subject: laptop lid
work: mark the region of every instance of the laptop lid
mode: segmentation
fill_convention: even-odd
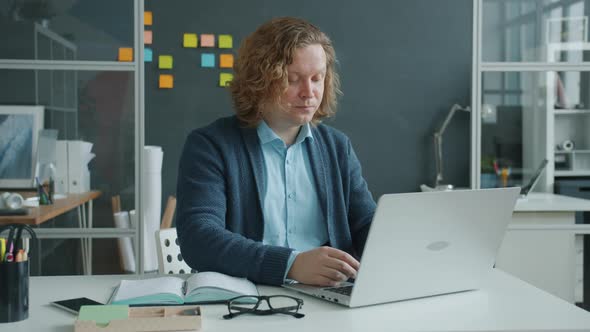
[[[534,187],[540,178],[540,176],[545,168],[549,160],[545,159],[544,159],[531,178],[527,184],[521,188],[521,192],[520,193],[522,196],[526,196]]]
[[[351,296],[349,306],[354,307],[435,295],[462,291],[480,288],[491,269],[520,192],[520,187],[511,188],[468,190],[382,195],[379,201],[368,236],[357,278]]]

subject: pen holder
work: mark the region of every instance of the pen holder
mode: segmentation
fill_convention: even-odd
[[[0,323],[13,322],[20,321],[28,318],[29,302],[29,260],[19,262],[4,262],[0,263]]]

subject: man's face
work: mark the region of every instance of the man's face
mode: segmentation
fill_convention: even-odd
[[[268,115],[267,120],[276,126],[283,127],[288,127],[299,126],[310,122],[318,109],[322,101],[324,90],[324,84],[326,73],[326,55],[321,45],[315,44],[295,50],[292,64],[287,66],[288,80],[288,88],[281,97],[281,101],[278,109],[274,110]]]

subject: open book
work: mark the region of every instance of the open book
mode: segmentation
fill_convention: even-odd
[[[246,279],[229,276],[221,273],[213,272],[200,272],[190,276],[186,281],[180,277],[170,276],[139,280],[122,280],[112,299],[112,304],[142,305],[185,304],[214,303],[222,302],[237,296],[244,295],[259,295],[256,286],[250,281]]]

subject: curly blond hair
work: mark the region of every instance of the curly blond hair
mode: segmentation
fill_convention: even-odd
[[[335,69],[336,58],[331,39],[316,26],[302,19],[290,17],[279,17],[266,22],[244,40],[239,48],[234,68],[235,75],[233,81],[229,84],[237,117],[245,125],[249,127],[257,126],[262,119],[263,112],[272,105],[277,105],[288,86],[287,66],[292,63],[295,50],[311,45],[321,45],[326,55],[326,70],[324,94],[320,105],[312,120],[312,124],[317,124],[324,118],[332,116],[336,113],[337,95],[341,94],[339,76]]]

